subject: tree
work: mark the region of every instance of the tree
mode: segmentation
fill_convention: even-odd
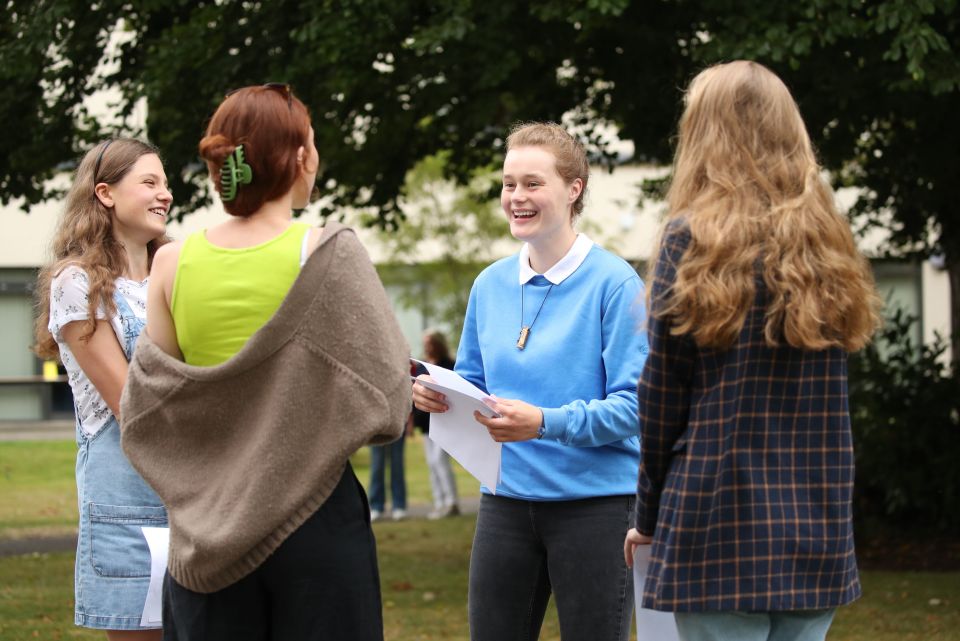
[[[853,210],[871,224],[884,226],[892,233],[888,252],[897,255],[942,255],[950,278],[952,309],[952,352],[955,372],[960,361],[960,213],[952,190],[960,174],[960,51],[960,17],[956,0],[818,0],[806,3],[737,3],[737,13],[718,14],[706,29],[717,37],[704,39],[701,59],[756,58],[768,64],[786,80],[798,100],[822,160],[839,185],[862,187],[862,194]]]
[[[929,532],[954,533],[960,529],[960,469],[955,463],[960,449],[960,409],[957,404],[956,378],[944,367],[940,357],[947,346],[939,339],[932,344],[916,343],[912,326],[919,320],[895,309],[882,333],[881,338],[850,359],[850,406],[856,458],[855,518],[870,531],[880,522],[900,532],[909,531],[912,538]],[[923,461],[923,465],[907,464],[903,461]]]
[[[569,112],[603,151],[597,125],[611,123],[634,142],[638,160],[668,162],[682,88],[697,69],[717,60],[744,57],[759,60],[778,71],[797,96],[825,164],[840,183],[865,187],[858,209],[878,220],[892,216],[893,245],[901,250],[944,254],[953,289],[954,358],[960,358],[960,226],[950,187],[960,173],[960,63],[957,0],[814,0],[802,3],[718,0],[530,0],[492,5],[478,1],[301,0],[297,4],[231,0],[153,0],[135,4],[106,0],[93,4],[76,0],[7,0],[0,47],[0,117],[9,125],[0,152],[0,200],[22,197],[29,203],[44,197],[44,182],[66,161],[108,131],[82,107],[82,96],[100,86],[118,87],[124,115],[144,96],[149,107],[145,132],[164,152],[181,214],[209,201],[195,147],[206,119],[226,89],[271,80],[289,80],[314,113],[317,143],[326,165],[320,182],[332,196],[322,213],[333,215],[344,205],[371,207],[384,228],[398,224],[397,203],[407,173],[420,159],[448,150],[445,174],[466,182],[472,169],[499,159],[505,130],[516,120],[558,120]],[[126,35],[110,65],[97,67],[100,53],[117,31]]]
[[[135,5],[109,0],[94,4],[77,0],[8,0],[0,59],[6,93],[0,114],[23,125],[22,136],[3,140],[10,161],[0,167],[0,199],[24,197],[31,202],[43,195],[43,183],[61,163],[110,130],[89,119],[80,104],[83,94],[106,84],[122,90],[122,108],[127,115],[141,97],[149,104],[145,133],[163,150],[180,212],[185,213],[209,201],[202,169],[195,148],[206,118],[228,89],[269,80],[289,81],[317,119],[316,136],[326,166],[321,179],[333,196],[328,214],[345,205],[378,208],[381,223],[395,225],[396,201],[407,171],[419,160],[439,151],[453,150],[446,171],[464,181],[473,168],[486,165],[501,148],[504,130],[516,119],[557,119],[572,106],[589,103],[600,75],[588,58],[582,68],[572,62],[580,48],[589,59],[600,31],[583,27],[596,22],[613,28],[626,7],[624,0],[594,0],[585,7],[572,0],[505,4],[492,11],[487,3],[462,0],[441,3],[351,0],[281,3],[156,0]],[[675,66],[653,56],[668,37],[653,28],[634,53],[657,78]],[[113,69],[96,68],[97,54],[109,42],[112,29],[128,36],[117,48]],[[58,131],[54,154],[36,155],[46,137],[48,126]],[[662,132],[667,131],[676,96],[663,94]],[[629,58],[634,47],[625,43],[618,55]],[[682,76],[675,76],[662,86],[675,86]],[[68,88],[63,93],[43,89],[47,86]],[[24,119],[23,112],[41,115]]]
[[[407,175],[403,192],[407,217],[398,230],[379,230],[380,241],[389,256],[389,264],[380,266],[379,270],[384,283],[399,288],[400,299],[407,308],[421,310],[431,324],[443,326],[454,341],[460,336],[469,294],[473,281],[481,270],[498,257],[495,248],[498,241],[510,238],[508,225],[497,204],[488,199],[492,186],[499,183],[499,174],[492,165],[475,170],[468,185],[459,185],[443,176],[450,153],[442,152],[419,161]]]

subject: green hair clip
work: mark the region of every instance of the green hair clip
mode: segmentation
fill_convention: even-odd
[[[252,182],[253,174],[252,169],[249,164],[244,162],[243,146],[240,145],[227,157],[221,170],[221,197],[223,201],[228,202],[233,200],[236,196],[239,185],[246,185]]]

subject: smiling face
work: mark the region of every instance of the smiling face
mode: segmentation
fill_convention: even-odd
[[[160,158],[154,154],[141,155],[123,178],[113,184],[101,183],[96,186],[96,195],[105,206],[112,208],[114,237],[144,245],[165,233],[166,219],[172,200],[172,195],[168,189],[166,176]]]
[[[511,234],[516,238],[527,242],[535,247],[555,245],[568,247],[575,235],[572,222],[572,205],[582,190],[582,180],[576,179],[571,183],[566,183],[556,170],[556,159],[553,153],[546,148],[535,146],[522,146],[510,150],[506,156],[503,168],[503,183],[501,195],[501,205],[510,225]]]

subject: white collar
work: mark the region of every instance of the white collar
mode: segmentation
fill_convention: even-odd
[[[579,233],[574,243],[564,256],[543,274],[546,279],[555,285],[560,283],[575,272],[586,258],[594,243],[585,233]],[[523,285],[538,274],[530,265],[529,258],[529,245],[524,243],[519,254],[519,283]]]

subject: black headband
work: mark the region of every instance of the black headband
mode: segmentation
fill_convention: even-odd
[[[97,178],[101,164],[103,158],[106,150],[114,140],[110,139],[103,146],[99,153],[96,161],[94,170],[93,174],[93,178],[94,186],[98,183]]]

